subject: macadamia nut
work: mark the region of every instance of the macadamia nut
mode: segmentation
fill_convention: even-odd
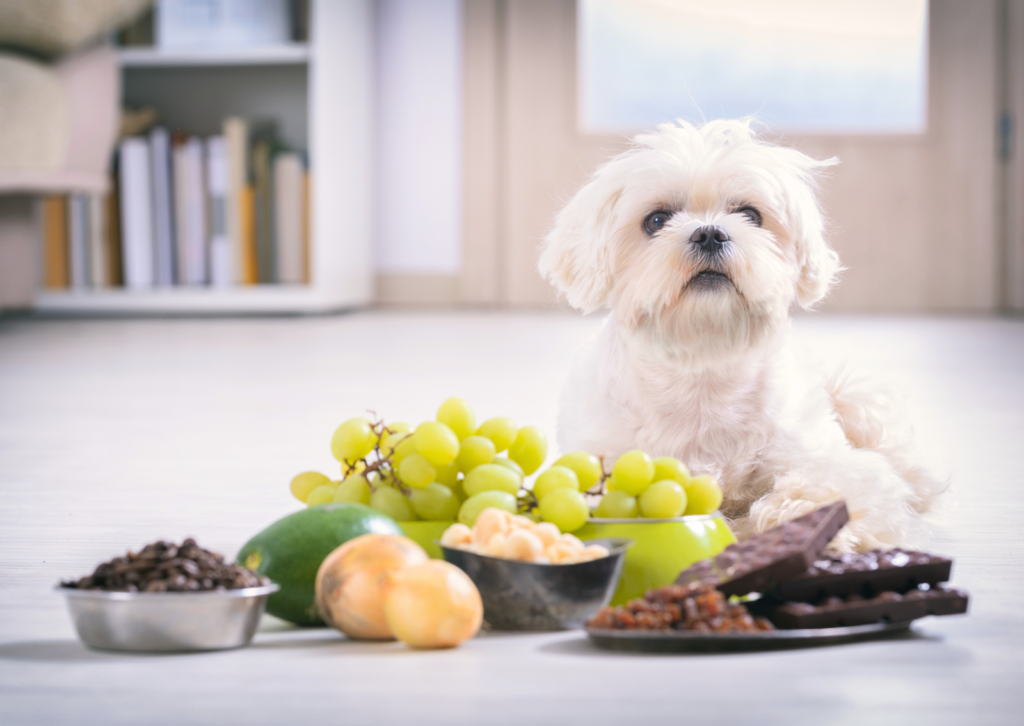
[[[554,524],[547,522],[535,522],[527,516],[513,515],[506,511],[495,508],[489,508],[481,512],[472,528],[460,523],[453,524],[442,534],[441,544],[446,547],[458,548],[489,556],[540,564],[573,564],[609,556],[608,548],[600,545],[587,545],[574,535],[568,533],[562,534]]]

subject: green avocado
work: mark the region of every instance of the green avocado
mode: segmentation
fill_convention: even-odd
[[[280,519],[250,539],[240,550],[236,559],[239,564],[269,578],[282,588],[268,598],[267,612],[279,618],[301,625],[324,625],[315,606],[315,580],[320,564],[335,549],[349,540],[367,533],[402,535],[402,531],[391,517],[358,503],[329,503],[307,508]]]

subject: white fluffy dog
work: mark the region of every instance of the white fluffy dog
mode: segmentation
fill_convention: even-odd
[[[540,257],[540,269],[574,307],[588,313],[607,306],[612,312],[597,338],[581,350],[562,397],[558,433],[562,450],[581,449],[613,458],[632,448],[683,459],[694,473],[710,473],[720,481],[724,494],[722,510],[742,536],[761,531],[836,499],[846,499],[852,520],[832,545],[842,551],[909,545],[919,536],[919,515],[943,487],[914,461],[908,430],[891,399],[849,376],[808,375],[787,346],[790,306],[810,308],[824,297],[842,267],[824,238],[824,221],[815,196],[816,175],[836,160],[817,161],[793,149],[775,146],[755,137],[748,122],[714,121],[698,127],[682,122],[636,138],[632,149],[604,164],[559,214]]]

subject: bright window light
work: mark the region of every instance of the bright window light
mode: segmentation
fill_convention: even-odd
[[[780,131],[840,133],[920,133],[926,129],[927,49],[927,0],[579,0],[579,126],[586,133],[632,132],[679,118],[694,121],[752,116]]]

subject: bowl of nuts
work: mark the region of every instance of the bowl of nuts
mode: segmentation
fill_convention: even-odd
[[[66,597],[70,615],[80,638],[88,647],[106,650],[155,652],[207,651],[241,647],[251,642],[269,596],[280,588],[267,579],[235,564],[226,563],[222,556],[199,547],[190,537],[179,545],[161,541],[99,565],[93,573],[77,580],[63,582],[57,589]]]
[[[492,508],[481,513],[472,529],[461,524],[454,524],[446,530],[440,542],[444,558],[467,573],[479,590],[484,606],[484,621],[494,630],[545,631],[580,627],[609,601],[618,583],[625,553],[632,543],[629,539],[609,538],[584,543],[571,534],[563,534],[551,523],[536,523],[528,518]]]

